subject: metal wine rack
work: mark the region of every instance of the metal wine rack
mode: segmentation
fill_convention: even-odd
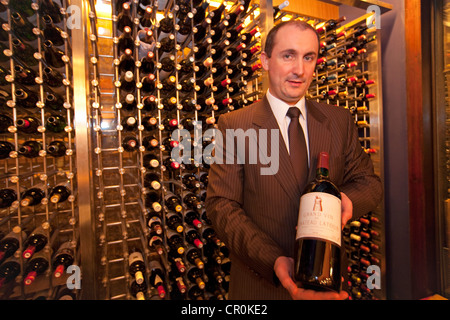
[[[373,13],[369,13],[353,21],[339,24],[334,28],[327,27],[321,35],[321,51],[313,82],[308,92],[309,99],[313,99],[350,110],[354,119],[362,148],[369,154],[374,164],[375,173],[383,179],[382,117],[381,53],[379,35]],[[384,205],[380,204],[374,211],[346,225],[343,238],[347,245],[347,253],[349,260],[349,284],[352,299],[385,299],[384,220]],[[315,26],[319,31],[324,21]]]
[[[2,32],[6,37],[1,41],[2,53],[1,66],[5,73],[1,89],[2,94],[1,115],[9,118],[11,123],[0,135],[0,141],[11,143],[11,152],[5,154],[0,163],[1,172],[0,189],[12,189],[17,200],[0,208],[0,229],[5,239],[10,235],[16,235],[18,240],[18,250],[2,262],[3,267],[10,261],[19,267],[9,272],[17,277],[6,278],[0,289],[0,299],[58,298],[61,292],[65,289],[68,276],[65,272],[59,277],[55,277],[52,261],[60,245],[68,241],[75,258],[72,264],[80,266],[77,194],[77,168],[75,158],[76,154],[74,122],[73,86],[71,30],[67,29],[67,16],[62,14],[68,5],[66,0],[56,4],[61,8],[61,12],[52,13],[39,9],[43,6],[41,1],[34,2],[28,1],[15,2],[2,0],[1,5]],[[24,257],[27,236],[40,226],[49,241],[41,251],[47,259],[50,266],[30,284],[25,284],[27,268],[36,253],[29,259]],[[46,26],[43,19],[53,16],[53,24],[61,30],[60,42],[55,48],[64,52],[59,66],[52,66],[44,48]],[[69,199],[59,203],[53,203],[49,198],[52,188],[63,183],[70,192]],[[40,188],[45,196],[34,205],[24,205],[24,192],[31,188]],[[48,120],[55,116],[62,116],[67,121],[62,131],[54,134],[47,125]],[[33,117],[39,125],[34,133],[24,133],[19,129],[24,117]],[[31,157],[26,155],[24,147],[28,141],[39,142],[38,153]],[[53,141],[61,141],[66,151],[56,157],[51,155]],[[19,73],[25,69],[32,74],[31,82],[24,83],[18,80]],[[50,85],[46,78],[48,71],[57,72],[59,83]],[[16,44],[29,46],[34,49],[21,56]],[[59,96],[58,108],[52,109],[50,99]],[[25,28],[13,23],[13,17],[23,19]],[[31,105],[23,100],[24,95],[35,99]]]
[[[206,161],[184,161],[173,170],[169,161],[172,155],[166,139],[171,136],[167,120],[175,120],[176,128],[189,130],[191,134],[175,139],[186,146],[196,147],[194,128],[203,131],[215,126],[220,114],[242,108],[263,97],[267,81],[259,62],[259,53],[266,30],[283,19],[304,19],[317,26],[324,21],[282,11],[273,19],[271,1],[219,1],[218,5],[208,1],[203,20],[194,22],[194,16],[206,1],[156,0],[107,1],[81,0],[52,0],[60,6],[62,20],[56,24],[63,30],[64,67],[57,70],[65,76],[62,85],[51,89],[64,97],[63,109],[57,112],[66,118],[67,124],[63,132],[53,136],[40,126],[39,133],[29,137],[14,129],[21,114],[35,115],[43,124],[53,112],[45,104],[46,84],[42,81],[45,65],[40,5],[49,0],[23,1],[25,9],[33,8],[27,20],[34,25],[37,38],[28,43],[34,48],[37,64],[31,67],[37,74],[36,83],[28,87],[40,97],[36,108],[26,110],[16,104],[14,69],[17,58],[12,54],[14,31],[10,29],[12,8],[7,0],[1,0],[0,16],[5,22],[2,27],[8,34],[7,41],[0,41],[5,57],[0,57],[0,66],[8,69],[7,83],[1,86],[2,115],[8,115],[13,122],[6,132],[0,134],[0,140],[11,142],[15,146],[8,158],[0,160],[3,173],[0,189],[11,188],[19,195],[31,187],[41,183],[46,196],[40,204],[29,208],[20,205],[20,197],[9,207],[0,209],[0,231],[5,235],[10,232],[33,231],[35,227],[43,226],[51,240],[44,250],[50,260],[60,244],[70,240],[75,258],[74,264],[81,268],[81,286],[74,289],[71,295],[85,299],[137,299],[135,277],[129,272],[130,254],[138,249],[143,255],[144,286],[139,288],[145,299],[227,299],[230,262],[226,246],[215,236],[202,203],[206,194],[208,166]],[[360,130],[361,147],[377,153],[371,153],[377,172],[382,176],[381,115],[381,74],[379,68],[379,42],[372,41],[353,75],[366,75],[377,83],[368,90],[376,96],[366,105],[368,111],[354,113],[356,121],[366,121]],[[38,295],[50,299],[58,298],[67,286],[70,273],[56,279],[51,268],[37,277],[32,285],[24,285],[23,276],[27,263],[21,257],[26,239],[22,239],[14,256],[20,260],[20,274],[0,288],[0,299],[32,299]],[[129,3],[129,24],[132,36],[131,53],[134,63],[129,70],[132,74],[131,92],[124,92],[127,84],[121,62],[125,56],[122,46],[124,31],[121,25],[121,14],[124,2]],[[67,148],[64,157],[53,158],[42,151],[39,156],[31,159],[18,155],[20,145],[27,140],[41,141],[43,151],[55,139],[63,140]],[[51,187],[64,183],[68,185],[72,196],[64,202],[55,205],[47,200]],[[188,251],[196,246],[189,241],[188,230],[197,230],[201,243],[196,242],[203,266],[188,258]],[[152,272],[155,261],[162,269],[163,294],[152,282]],[[150,51],[154,52],[152,72],[145,72],[142,59]],[[174,233],[180,237],[184,250],[176,252],[168,237]],[[184,197],[188,190],[200,200],[199,207],[191,209],[189,199]],[[150,217],[159,217],[161,229],[157,232],[148,226]],[[144,17],[151,19],[147,28],[153,33],[146,38],[140,25]],[[223,3],[227,5],[217,22],[212,23],[213,13]],[[222,28],[233,31],[242,23],[237,39],[225,33],[218,35]],[[171,220],[175,213],[181,220],[181,229],[172,230]],[[310,96],[320,94],[325,87],[316,83],[311,86]],[[149,172],[159,175],[159,184],[150,184],[146,177]],[[352,109],[351,98],[337,100],[337,105]],[[177,195],[181,206],[171,210],[170,196]],[[162,19],[173,17],[168,33],[163,31]],[[193,174],[196,183],[193,189],[183,176]],[[189,215],[195,213],[202,225],[193,226]],[[192,277],[190,271],[196,268],[203,282]],[[348,33],[366,17],[346,26]],[[183,259],[187,271],[179,271],[179,258]],[[383,225],[382,213],[373,212],[373,216]],[[167,59],[174,65],[167,71],[164,64]],[[146,92],[146,85],[155,85],[155,90]],[[181,29],[181,16],[187,23]],[[156,155],[150,164],[148,154]],[[131,116],[135,122],[124,123]],[[155,75],[151,82],[143,79]],[[148,144],[150,135],[155,146]],[[175,89],[165,90],[170,83]],[[123,144],[128,139],[136,144]],[[383,272],[383,253],[380,264]],[[203,141],[204,148],[211,141]],[[362,298],[372,298],[371,293]],[[372,218],[371,226],[377,225]]]

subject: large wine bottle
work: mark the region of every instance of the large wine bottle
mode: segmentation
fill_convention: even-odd
[[[340,190],[329,180],[329,155],[325,152],[321,152],[319,156],[316,175],[316,179],[307,186],[301,196],[296,238],[295,263],[295,280],[301,283],[302,287],[322,291],[331,290],[340,292],[341,280],[341,200]]]

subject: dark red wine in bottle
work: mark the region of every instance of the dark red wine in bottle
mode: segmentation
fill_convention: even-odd
[[[301,197],[296,238],[295,263],[295,278],[304,288],[322,291],[330,290],[339,292],[341,287],[341,197],[340,192],[329,178],[329,154],[322,151],[319,155],[315,180],[307,185]]]

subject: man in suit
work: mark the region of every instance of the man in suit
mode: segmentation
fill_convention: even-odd
[[[232,262],[229,295],[229,299],[344,299],[348,296],[346,292],[319,292],[299,288],[293,279],[293,263],[296,229],[300,196],[305,185],[314,179],[318,155],[322,150],[330,154],[330,178],[342,192],[342,220],[343,226],[352,216],[356,218],[374,209],[381,199],[382,192],[380,178],[374,174],[372,162],[362,149],[358,139],[356,127],[350,113],[345,109],[306,100],[305,94],[312,80],[318,55],[319,39],[315,29],[301,21],[288,21],[275,26],[268,34],[265,49],[261,56],[262,66],[269,74],[269,88],[263,99],[248,107],[220,116],[218,126],[223,138],[216,141],[216,161],[210,168],[206,203],[207,213],[218,235],[229,248]],[[291,120],[286,115],[290,107],[298,107],[301,112],[299,119],[306,142],[306,177],[298,177],[296,169],[297,163],[292,163],[290,156],[296,151],[290,151],[288,127]],[[262,159],[255,162],[248,161],[251,149],[249,145],[256,144],[259,150],[265,149],[261,154],[267,154],[274,143],[278,145],[277,166],[272,166]],[[228,143],[227,138],[236,141],[239,137],[230,133],[236,133],[238,129],[254,130],[256,137],[250,137],[243,152],[233,143]],[[273,170],[272,174],[262,174],[262,169]],[[274,131],[280,135],[261,134]]]

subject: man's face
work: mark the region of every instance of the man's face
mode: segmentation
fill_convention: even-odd
[[[263,68],[268,71],[269,77],[269,91],[276,97],[291,105],[296,104],[305,94],[310,85],[315,70],[318,52],[318,42],[317,37],[313,31],[308,29],[304,30],[294,25],[288,25],[282,27],[277,33],[271,57],[269,58],[264,51],[261,55],[261,60]]]

